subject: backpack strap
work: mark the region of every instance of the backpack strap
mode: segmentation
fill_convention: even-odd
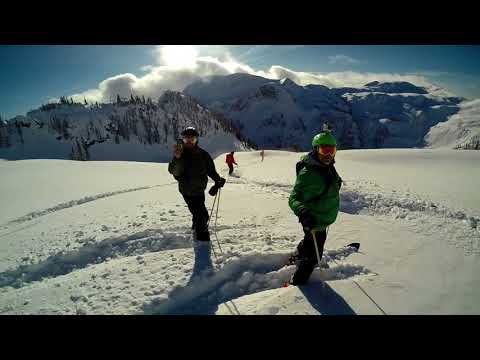
[[[343,180],[338,173],[333,165],[332,166],[332,171],[335,177],[338,178],[338,181],[339,191],[342,185],[343,181]]]
[[[296,163],[296,176],[298,176],[299,172],[304,168],[306,164],[305,163],[303,160],[301,160]]]

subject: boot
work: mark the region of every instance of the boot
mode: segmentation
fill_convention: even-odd
[[[302,260],[297,260],[297,268],[295,272],[292,276],[290,280],[290,284],[295,285],[302,285],[308,282],[309,279],[313,271],[316,264],[316,261],[311,259],[300,259]]]
[[[296,265],[297,261],[298,261],[299,257],[298,251],[297,251],[290,255],[290,256],[288,260],[288,265]]]

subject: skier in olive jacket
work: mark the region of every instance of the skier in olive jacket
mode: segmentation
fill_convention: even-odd
[[[317,258],[311,231],[315,231],[319,253],[321,259],[326,239],[326,228],[336,221],[339,209],[339,192],[342,181],[334,167],[336,150],[336,140],[327,129],[313,137],[312,145],[313,149],[297,163],[297,178],[292,192],[289,199],[289,205],[303,226],[304,238],[297,247],[296,253],[290,258],[290,262],[296,264],[296,270],[289,282],[294,285],[299,285],[307,282],[317,263]]]
[[[208,223],[209,215],[205,205],[205,191],[208,181],[207,175],[216,183],[212,188],[216,188],[215,192],[225,184],[225,180],[217,172],[213,160],[208,152],[198,146],[198,140],[199,134],[195,128],[189,126],[182,132],[183,144],[177,144],[174,148],[174,158],[169,162],[168,170],[175,178],[178,182],[179,186],[179,191],[182,195],[192,215],[192,229],[195,229],[196,240],[201,241],[210,241],[210,235],[208,229]],[[214,193],[210,192],[211,196]]]

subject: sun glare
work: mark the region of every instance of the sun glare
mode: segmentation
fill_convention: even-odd
[[[194,67],[198,56],[198,51],[194,46],[188,45],[166,45],[161,48],[161,57],[165,65],[172,67],[179,68],[190,67]]]

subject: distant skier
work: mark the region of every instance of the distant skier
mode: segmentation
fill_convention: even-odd
[[[196,240],[201,241],[210,241],[210,236],[207,225],[209,216],[208,212],[205,206],[205,196],[204,192],[208,182],[207,176],[211,178],[215,183],[214,187],[221,188],[225,184],[225,180],[217,172],[213,160],[208,152],[198,146],[198,139],[199,135],[194,127],[187,127],[182,133],[183,144],[181,143],[174,146],[174,158],[169,162],[168,170],[175,178],[178,182],[179,186],[179,191],[182,195],[192,215],[192,229],[195,229],[196,236]]]
[[[233,172],[233,164],[238,165],[235,160],[234,157],[234,151],[233,151],[226,155],[226,162],[229,168],[229,174],[230,176]]]
[[[296,270],[289,282],[294,285],[299,285],[307,282],[317,263],[317,257],[311,231],[315,231],[320,259],[321,259],[326,239],[326,228],[336,220],[339,209],[339,192],[342,180],[334,168],[336,149],[336,140],[329,130],[324,130],[313,138],[312,145],[313,149],[308,154],[303,156],[296,166],[297,176],[294,188],[289,198],[289,206],[298,217],[304,232],[304,239],[298,244],[296,253],[289,259],[296,264]]]
[[[261,160],[263,163],[264,159],[264,150],[262,149],[260,153],[262,160]]]

